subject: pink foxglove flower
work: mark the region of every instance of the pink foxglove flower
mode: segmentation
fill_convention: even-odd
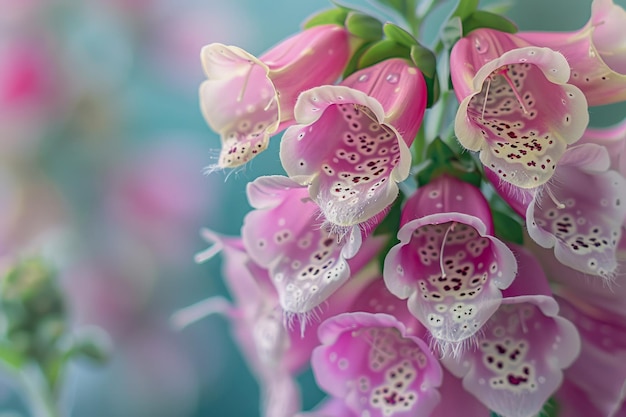
[[[410,146],[421,124],[426,105],[427,89],[422,73],[403,59],[396,58],[384,61],[354,73],[337,86],[324,86],[308,90],[299,97],[295,109],[295,117],[298,124],[287,129],[281,143],[280,156],[283,167],[291,178],[304,185],[309,185],[311,198],[319,205],[326,220],[341,227],[347,227],[367,221],[387,208],[398,195],[397,183],[407,178],[411,163]]]
[[[452,80],[455,92],[460,103],[455,122],[455,132],[460,143],[467,149],[480,152],[480,161],[496,173],[500,179],[522,188],[534,188],[548,181],[567,146],[580,138],[588,122],[587,104],[583,93],[576,87],[567,83],[570,75],[569,63],[561,54],[550,49],[531,46],[513,35],[490,29],[477,29],[458,41],[452,49],[450,60]]]
[[[520,248],[515,251],[519,264],[519,275],[510,287],[505,290],[502,304],[484,328],[475,348],[465,350],[459,358],[446,357],[443,361],[448,370],[455,375],[463,378],[463,386],[493,411],[504,417],[528,417],[538,415],[547,399],[558,389],[563,379],[562,369],[571,365],[580,352],[580,340],[577,330],[571,322],[558,315],[559,306],[552,296],[544,273],[539,265],[530,254]]]
[[[502,195],[525,216],[528,233],[537,244],[546,248],[554,248],[556,258],[567,266],[587,274],[606,277],[612,277],[617,269],[616,249],[622,234],[622,226],[626,217],[626,179],[616,171],[608,170],[610,162],[607,150],[601,146],[593,144],[583,144],[572,147],[566,152],[558,165],[551,182],[537,190],[520,192],[506,185],[499,185]]]
[[[593,106],[613,103],[626,100],[626,51],[623,46],[626,41],[626,34],[624,30],[626,23],[626,11],[611,0],[594,0],[591,6],[591,17],[585,26],[579,30],[572,32],[517,32],[517,36],[535,45],[551,48],[560,52],[566,57],[571,69],[570,83],[580,88],[586,96],[589,105]]]
[[[250,257],[263,267],[268,268],[272,281],[278,292],[281,308],[289,313],[307,313],[324,301],[351,276],[351,267],[348,263],[348,259],[355,257],[352,268],[358,270],[373,257],[382,244],[377,238],[356,256],[362,245],[362,240],[368,234],[357,226],[353,226],[349,234],[344,236],[337,236],[321,226],[322,220],[319,216],[319,208],[309,197],[307,189],[286,177],[278,176],[261,177],[249,184],[247,190],[249,202],[255,209],[246,215],[242,232],[243,240]]]
[[[450,176],[440,176],[421,188],[408,200],[403,210],[398,238],[400,242],[389,251],[384,262],[384,278],[387,286],[392,293],[403,299],[408,299],[408,308],[430,331],[443,348],[452,347],[477,333],[498,308],[501,297],[501,290],[509,286],[515,277],[517,268],[515,259],[509,248],[494,236],[491,214],[487,202],[479,189]]]
[[[560,307],[561,315],[573,323],[577,328],[581,338],[581,349],[580,356],[565,372],[565,378],[571,384],[579,388],[599,412],[595,415],[614,416],[624,404],[624,392],[626,392],[626,327],[624,319],[606,310],[600,305],[593,305],[584,302],[579,299],[567,299],[560,297],[556,297]]]
[[[217,167],[222,168],[236,167],[247,162],[268,146],[269,138],[293,122],[293,108],[299,93],[310,88],[334,82],[341,74],[348,60],[351,48],[349,36],[345,28],[335,25],[319,25],[306,30],[285,40],[258,58],[237,47],[214,43],[203,47],[201,54],[204,70],[208,78],[200,87],[200,101],[203,114],[210,127],[221,135],[222,148]]]
[[[182,310],[175,315],[173,320],[180,328],[209,314],[220,313],[230,319],[234,336],[261,388],[262,415],[268,417],[292,417],[300,408],[300,394],[294,375],[302,370],[308,363],[312,349],[316,345],[315,328],[309,328],[309,332],[301,335],[298,329],[284,327],[283,314],[279,306],[277,294],[272,284],[267,270],[254,263],[246,252],[241,239],[224,237],[205,229],[202,234],[204,238],[214,244],[196,257],[196,261],[203,261],[221,252],[224,258],[223,274],[230,293],[233,298],[232,304],[220,297],[214,297]]]
[[[622,234],[622,226],[626,218],[626,179],[615,171],[608,170],[610,162],[605,148],[595,145],[587,144],[571,148],[564,156],[554,175],[554,185],[548,183],[546,191],[536,194],[526,213],[526,219],[529,235],[540,246],[554,248],[556,258],[567,266],[591,275],[610,277],[614,275],[617,269],[616,249]]]
[[[322,345],[314,349],[311,362],[316,380],[319,386],[334,398],[341,398],[349,410],[357,416],[385,417],[390,415],[402,417],[428,417],[441,398],[436,388],[441,385],[442,371],[439,363],[420,336],[424,336],[425,330],[409,313],[403,303],[386,291],[382,279],[378,279],[360,294],[356,305],[352,307],[353,312],[343,313],[324,321],[317,330]],[[402,316],[409,318],[410,323],[403,323]]]

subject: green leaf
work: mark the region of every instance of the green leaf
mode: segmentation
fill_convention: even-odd
[[[458,17],[462,20],[468,17],[478,9],[479,0],[459,0],[455,9],[452,13],[451,17]]]
[[[440,38],[442,43],[446,50],[448,50],[462,37],[463,33],[463,25],[461,17],[456,16],[448,20],[442,28],[440,34]]]
[[[389,39],[384,39],[374,43],[370,46],[367,49],[360,58],[357,66],[359,69],[371,66],[386,59],[397,57],[408,59],[410,59],[410,49],[403,45],[399,44],[393,40]]]
[[[359,69],[359,62],[362,56],[375,42],[366,42],[358,47],[351,57],[343,73],[342,78],[346,78],[353,73]]]
[[[463,34],[466,35],[473,30],[480,28],[489,28],[509,33],[514,33],[518,31],[517,26],[509,19],[501,15],[482,10],[477,10],[468,17],[463,20]]]
[[[403,45],[409,48],[419,44],[417,40],[410,33],[398,26],[392,23],[387,22],[383,26],[383,31],[389,40],[390,39],[395,41],[399,44]]]
[[[430,107],[439,100],[440,90],[439,78],[436,69],[437,63],[433,52],[419,44],[412,47],[410,53],[411,59],[413,62],[420,70],[424,76],[427,86],[428,97],[427,100],[427,107]]]
[[[327,24],[335,24],[339,25],[344,26],[347,17],[349,12],[349,9],[337,7],[332,9],[325,10],[315,14],[308,18],[302,25],[304,29],[307,29],[316,26]]]
[[[366,41],[372,41],[381,40],[383,33],[383,25],[381,21],[371,16],[358,12],[350,11],[345,19],[345,25],[349,32],[358,37]]]
[[[0,362],[1,362],[8,367],[16,371],[20,370],[27,361],[27,359],[22,353],[6,342],[2,342],[0,345]]]
[[[403,17],[407,19],[415,15],[417,7],[417,0],[375,0],[379,3],[396,11]]]
[[[523,243],[523,226],[517,218],[512,217],[507,213],[497,210],[492,209],[492,216],[494,224],[496,236],[502,240],[522,245]]]
[[[376,228],[373,233],[375,236],[389,234],[396,235],[399,229],[400,220],[401,214],[401,207],[404,200],[404,196],[401,192],[390,208],[387,214],[382,221]]]
[[[425,185],[438,176],[445,174],[457,177],[463,181],[470,183],[476,186],[480,186],[482,179],[482,175],[474,160],[470,157],[463,156],[459,156],[451,147],[438,137],[433,140],[426,150],[426,160],[430,162],[424,166],[417,174],[417,181],[419,185]]]

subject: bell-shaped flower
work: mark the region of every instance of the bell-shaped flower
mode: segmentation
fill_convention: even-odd
[[[200,87],[200,102],[203,115],[211,128],[221,135],[222,147],[216,168],[228,168],[242,165],[267,148],[270,137],[293,123],[293,108],[299,94],[304,90],[336,81],[342,73],[351,53],[350,37],[345,28],[335,25],[320,25],[305,30],[285,40],[258,58],[237,47],[214,43],[204,47],[201,52],[202,62],[207,78]]]
[[[552,296],[544,273],[532,255],[520,248],[515,250],[519,265],[519,275],[509,288],[505,289],[502,304],[489,320],[474,348],[465,350],[459,358],[443,357],[443,363],[452,374],[463,378],[463,386],[494,412],[504,417],[533,417],[539,414],[544,404],[559,387],[563,379],[563,369],[571,365],[580,352],[580,338],[574,325],[563,317],[558,316],[559,306]]]
[[[517,36],[535,45],[551,48],[560,52],[566,57],[571,69],[570,83],[580,88],[585,95],[590,106],[609,104],[626,100],[626,50],[624,46],[626,39],[626,33],[623,29],[626,25],[626,11],[611,0],[593,0],[591,7],[591,16],[586,25],[579,30],[571,32],[517,32]]]
[[[318,206],[310,199],[307,188],[296,183],[287,177],[277,176],[259,177],[247,186],[248,199],[254,210],[246,215],[242,229],[242,235],[245,246],[251,258],[261,266],[268,269],[274,286],[278,292],[281,307],[285,312],[298,314],[309,312],[325,300],[350,277],[351,269],[357,270],[374,257],[382,244],[381,239],[374,239],[361,250],[362,240],[369,232],[354,225],[347,235],[337,236],[322,226],[323,220],[320,216]],[[353,257],[352,266],[347,261]]]
[[[588,122],[587,104],[583,93],[573,85],[567,84],[571,73],[568,62],[563,55],[550,49],[533,46],[511,34],[485,28],[472,31],[453,46],[450,58],[451,74],[454,90],[460,103],[455,122],[455,133],[462,146],[472,151],[478,151],[481,162],[496,173],[501,180],[523,188],[534,188],[548,181],[567,146],[579,140]]]
[[[318,386],[334,398],[343,399],[344,404],[354,415],[376,417],[396,416],[403,417],[429,417],[441,398],[437,390],[442,380],[442,368],[421,337],[425,334],[424,328],[407,312],[405,304],[386,291],[383,280],[379,278],[361,293],[351,312],[340,314],[323,322],[317,331],[321,344],[313,352],[311,363]],[[401,317],[409,318],[409,325],[402,322]]]
[[[267,271],[252,261],[245,251],[241,239],[224,237],[205,229],[202,236],[214,245],[196,257],[197,262],[206,260],[221,252],[224,258],[223,275],[230,294],[233,299],[231,303],[220,297],[213,297],[181,310],[175,314],[172,320],[176,326],[183,327],[205,316],[216,313],[226,316],[231,322],[233,336],[242,352],[251,370],[260,384],[262,415],[266,417],[290,417],[300,409],[300,394],[294,375],[307,365],[315,342],[313,335],[307,334],[302,337],[298,332],[286,328],[283,324],[283,316],[279,307],[276,293],[272,285]]]
[[[489,206],[479,188],[444,174],[419,189],[409,198],[403,210],[398,237],[400,242],[389,251],[384,261],[384,278],[387,286],[392,293],[403,299],[408,299],[408,308],[430,331],[445,353],[450,346],[454,350],[462,342],[479,332],[483,325],[498,308],[501,298],[501,290],[509,286],[515,277],[517,266],[513,254],[505,244],[495,237]]]
[[[340,227],[347,227],[367,221],[387,208],[399,194],[397,183],[407,178],[411,164],[410,146],[420,127],[426,106],[427,90],[422,73],[403,59],[393,58],[356,72],[344,80],[340,85],[317,87],[303,93],[298,99],[294,113],[298,124],[287,129],[282,138],[280,153],[281,162],[288,175],[300,184],[308,185],[311,198],[320,206],[322,213],[327,221]]]
[[[562,316],[572,322],[577,328],[581,338],[581,349],[580,356],[565,372],[565,379],[571,384],[579,388],[599,412],[594,415],[615,416],[624,404],[626,389],[626,327],[623,317],[616,316],[613,312],[607,311],[600,305],[593,305],[586,303],[584,298],[571,298],[557,297]]]
[[[616,250],[622,234],[622,225],[626,218],[626,179],[616,171],[607,170],[610,162],[607,150],[599,145],[585,144],[570,148],[558,166],[551,184],[547,184],[541,191],[536,193],[526,212],[526,221],[529,235],[539,245],[547,248],[554,247],[555,255],[559,261],[572,268],[591,275],[610,277],[615,274],[617,267]]]

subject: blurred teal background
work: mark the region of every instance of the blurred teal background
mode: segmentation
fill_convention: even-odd
[[[0,0],[0,264],[4,267],[29,254],[42,254],[58,267],[76,325],[98,325],[110,334],[113,348],[110,363],[99,367],[83,361],[73,364],[67,377],[64,400],[73,417],[127,417],[258,416],[258,388],[230,337],[227,322],[219,317],[209,317],[180,332],[171,329],[167,319],[178,309],[214,295],[225,294],[217,258],[197,266],[192,256],[206,247],[197,233],[201,227],[236,236],[249,207],[245,197],[245,184],[261,175],[282,173],[277,154],[279,138],[274,138],[269,149],[240,171],[204,175],[202,169],[213,162],[220,141],[203,120],[199,110],[197,88],[204,78],[198,57],[201,46],[213,42],[235,44],[257,55],[298,30],[302,21],[313,12],[331,6],[327,0]],[[582,27],[589,17],[590,0],[521,0],[513,4],[508,14],[523,30],[574,30]],[[14,383],[6,376],[0,380],[0,410],[27,416]],[[605,125],[620,121],[626,112],[624,105],[591,109],[592,124]],[[311,408],[322,396],[308,372],[301,377],[304,407]],[[343,3],[379,9],[364,0]]]

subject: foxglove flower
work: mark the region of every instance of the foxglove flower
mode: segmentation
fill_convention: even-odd
[[[617,172],[608,170],[610,161],[607,150],[599,145],[585,144],[572,147],[564,156],[558,166],[552,181],[541,189],[534,192],[525,212],[528,234],[540,246],[554,249],[556,258],[567,266],[587,274],[608,277],[613,276],[617,269],[616,250],[622,234],[622,226],[626,217],[626,179]]]
[[[401,309],[406,307],[386,291],[382,280],[378,278],[359,297],[351,312],[340,314],[323,322],[317,331],[322,344],[313,351],[311,363],[316,380],[319,386],[334,398],[342,398],[348,409],[357,416],[385,417],[390,415],[404,417],[429,417],[431,412],[439,402],[440,398],[437,388],[441,383],[442,373],[440,365],[420,336],[424,335],[424,328],[405,311],[403,315]],[[398,318],[403,316],[412,319],[412,324],[406,325]]]
[[[247,162],[268,146],[269,138],[293,122],[293,109],[298,95],[309,88],[334,82],[341,74],[349,58],[351,49],[349,36],[345,28],[335,25],[319,25],[306,30],[285,40],[258,58],[237,47],[214,43],[203,47],[201,54],[204,70],[208,78],[200,87],[200,101],[203,114],[210,127],[221,135],[222,147],[217,167],[222,168],[236,167]]]
[[[203,261],[222,251],[224,259],[223,274],[230,293],[234,300],[232,305],[220,297],[214,297],[180,311],[173,317],[173,321],[177,326],[182,327],[204,316],[215,313],[223,314],[230,319],[233,334],[249,365],[260,384],[262,392],[262,415],[268,417],[291,417],[300,407],[300,394],[293,375],[303,369],[309,359],[315,341],[310,335],[303,337],[296,331],[285,328],[276,293],[272,285],[267,271],[252,261],[245,251],[241,239],[222,237],[211,231],[204,229],[203,238],[213,243],[211,247],[196,257],[196,261]]]
[[[493,411],[504,417],[530,417],[538,415],[546,401],[559,387],[563,379],[562,369],[567,368],[576,358],[580,350],[580,340],[577,330],[571,322],[558,315],[559,306],[551,294],[545,275],[539,265],[530,254],[519,248],[515,251],[519,264],[519,275],[509,288],[505,289],[502,304],[484,328],[475,348],[465,350],[459,358],[443,357],[444,364],[451,373],[463,379],[463,386]]]
[[[571,74],[569,82],[582,90],[591,106],[608,104],[626,100],[626,51],[623,46],[626,41],[626,34],[624,30],[626,23],[626,11],[611,0],[593,0],[591,7],[591,18],[584,27],[577,31],[571,32],[517,32],[517,36],[535,45],[547,47],[557,50],[565,56],[571,68]]]
[[[398,195],[397,183],[407,178],[411,163],[410,146],[420,126],[426,106],[427,90],[424,78],[420,71],[402,59],[397,58],[387,60],[354,73],[337,86],[326,86],[314,88],[303,93],[298,99],[294,113],[298,124],[287,129],[281,142],[280,156],[282,164],[288,175],[300,184],[308,185],[311,198],[319,205],[326,220],[339,227],[347,227],[367,221],[387,208]]]
[[[477,29],[458,41],[452,49],[450,60],[452,81],[456,95],[460,102],[455,122],[455,132],[461,145],[472,151],[479,151],[481,162],[496,173],[501,180],[522,188],[534,188],[548,181],[567,146],[579,140],[588,122],[587,104],[583,93],[576,87],[567,83],[570,75],[569,63],[561,54],[550,49],[532,46],[513,35],[490,29]]]
[[[281,306],[287,313],[304,313],[309,312],[325,300],[350,277],[351,268],[347,260],[354,257],[362,246],[362,240],[369,233],[354,225],[347,236],[336,236],[321,226],[322,221],[319,216],[319,207],[310,199],[307,188],[299,185],[287,177],[270,176],[260,178],[249,184],[247,190],[249,202],[256,209],[246,215],[242,231],[243,241],[250,256],[260,265],[269,270],[272,281],[278,292]],[[372,243],[356,258],[352,266],[358,269],[371,259],[382,245]]]
[[[552,181],[542,187],[531,190],[520,189],[500,181],[492,171],[485,170],[486,175],[492,181],[500,194],[520,215],[525,217],[528,232],[533,241],[545,248],[553,248],[557,259],[566,265],[585,274],[612,278],[618,270],[617,255],[618,246],[624,230],[623,225],[626,221],[626,179],[618,172],[609,169],[611,162],[608,151],[614,144],[608,143],[608,148],[592,143],[584,143],[570,148],[564,155],[556,170]],[[594,140],[600,143],[609,141],[596,136]],[[612,158],[616,160],[614,152]]]
[[[408,308],[429,330],[442,347],[452,347],[477,333],[498,308],[502,290],[510,285],[515,276],[517,268],[515,259],[510,249],[494,236],[491,214],[487,202],[479,189],[450,176],[442,176],[419,188],[407,202],[403,210],[398,237],[400,242],[389,251],[384,261],[384,279],[389,290],[398,297],[408,300]]]
[[[581,337],[581,349],[580,356],[565,372],[565,378],[571,384],[579,388],[599,412],[595,415],[614,416],[624,404],[626,389],[626,326],[623,321],[623,317],[616,316],[613,312],[609,312],[600,305],[592,305],[579,299],[567,299],[563,297],[556,297],[560,307],[561,315],[573,323],[576,327]]]

